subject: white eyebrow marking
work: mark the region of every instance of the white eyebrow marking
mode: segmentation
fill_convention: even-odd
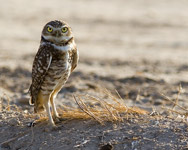
[[[48,36],[42,34],[43,37],[47,40],[53,40],[59,42],[64,41],[68,41],[70,38],[71,40],[71,36],[67,36],[55,37],[50,35]]]
[[[67,25],[64,25],[61,27],[56,28],[51,25],[47,25],[47,26],[52,28],[54,30],[52,31],[60,30],[64,27],[67,27],[68,29]]]

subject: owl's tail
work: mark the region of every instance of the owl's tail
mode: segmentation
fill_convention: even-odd
[[[32,90],[32,83],[29,88],[28,92],[31,98],[29,99],[29,103],[30,105],[34,105],[34,100]]]
[[[34,105],[34,103],[32,99],[32,96],[29,100],[29,104],[32,105]]]
[[[44,107],[40,100],[35,100],[35,103],[32,99],[32,96],[29,101],[30,106],[31,105],[34,105],[34,112],[37,113],[38,113],[44,110]]]
[[[44,111],[44,107],[41,103],[34,106],[34,112],[37,113]]]
[[[42,93],[37,91],[39,90],[34,89],[36,90],[32,89],[32,83],[31,85],[28,92],[30,94],[31,98],[29,99],[29,103],[30,105],[34,105],[34,112],[36,113],[40,112],[44,110],[43,102],[41,94]]]
[[[36,99],[34,101],[34,112],[36,113],[40,113],[38,112],[44,111],[44,98],[41,92],[41,90],[36,97]],[[31,102],[32,102],[32,101],[31,100]]]

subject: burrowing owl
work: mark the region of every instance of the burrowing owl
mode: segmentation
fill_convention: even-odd
[[[54,121],[52,117],[58,118],[59,116],[57,112],[56,107],[54,103],[54,99],[65,83],[70,75],[77,65],[78,61],[78,53],[72,32],[71,28],[67,23],[63,21],[59,21],[55,20],[56,21],[51,21],[47,23],[44,27],[42,31],[40,46],[33,63],[32,74],[32,83],[29,90],[31,96],[30,103],[34,105],[34,110],[36,113],[44,110],[44,107],[49,119],[51,125],[55,126]],[[50,107],[52,108],[52,114]]]

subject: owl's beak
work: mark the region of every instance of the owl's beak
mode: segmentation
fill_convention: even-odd
[[[58,30],[57,29],[54,33],[56,37],[60,37],[61,36],[61,32]]]

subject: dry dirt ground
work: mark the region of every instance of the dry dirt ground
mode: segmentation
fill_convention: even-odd
[[[184,0],[115,0],[94,0],[52,0],[41,1],[39,0],[9,0],[1,2],[0,9],[0,25],[1,29],[0,40],[0,142],[1,146],[0,150],[68,150],[108,150],[112,149],[117,150],[129,150],[174,149],[172,150],[188,149],[187,111],[188,105],[188,34],[188,15],[187,11],[188,1]],[[72,95],[88,95],[104,99],[110,103],[112,99],[102,91],[105,88],[112,92],[112,94],[117,95],[116,89],[127,106],[136,106],[149,112],[147,115],[133,115],[124,119],[122,122],[106,122],[102,125],[93,119],[78,119],[70,118],[58,123],[59,128],[56,130],[48,130],[45,121],[33,127],[28,127],[29,123],[38,117],[33,114],[33,108],[28,103],[28,98],[27,91],[31,81],[31,72],[32,62],[39,45],[41,31],[44,24],[50,20],[59,19],[69,22],[73,30],[80,53],[80,59],[78,67],[72,74],[69,80],[58,96],[56,102],[58,106],[59,110],[65,110],[66,106],[73,108],[78,107]],[[88,106],[93,106],[92,102],[88,99],[86,102]]]

